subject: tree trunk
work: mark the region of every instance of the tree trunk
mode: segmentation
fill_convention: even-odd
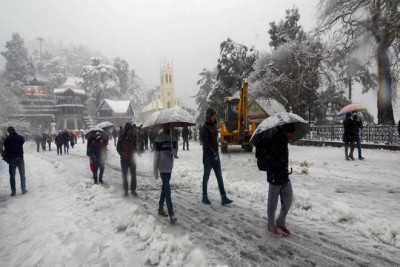
[[[383,124],[387,125],[390,124],[394,124],[394,120],[392,102],[392,80],[390,72],[390,65],[389,60],[387,54],[387,46],[384,44],[387,43],[383,40],[378,46],[378,51],[377,55],[378,63],[378,78],[379,86],[377,96],[378,120],[378,124]]]

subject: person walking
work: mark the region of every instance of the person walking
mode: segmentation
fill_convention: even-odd
[[[343,123],[344,128],[343,141],[344,143],[345,141],[345,159],[348,160],[354,160],[353,154],[354,150],[354,146],[355,136],[353,129],[353,124],[352,119],[350,111],[349,113],[346,113],[346,117]],[[348,153],[348,149],[350,146],[350,154]]]
[[[264,156],[266,160],[267,178],[269,185],[267,210],[268,220],[267,232],[268,232],[277,237],[281,236],[281,230],[285,236],[291,236],[292,233],[286,228],[286,217],[292,203],[293,198],[293,194],[291,182],[289,178],[288,163],[289,154],[288,149],[288,142],[291,138],[295,130],[295,124],[285,124],[287,125],[278,126],[278,132],[271,137],[273,138],[265,140],[265,152]],[[278,199],[280,196],[281,209],[278,217],[275,221],[275,215],[278,203]]]
[[[41,144],[42,151],[46,151],[47,133],[46,135],[46,133],[42,133],[42,137]]]
[[[49,151],[51,151],[51,144],[53,140],[53,138],[51,134],[49,134],[51,133],[47,134],[46,139],[46,141],[48,145]]]
[[[105,160],[105,145],[101,138],[101,133],[97,132],[96,131],[95,138],[91,143],[91,147],[90,152],[93,159],[93,176],[94,184],[98,184],[98,182],[103,185],[103,177],[105,166],[104,162]],[[99,174],[98,176],[98,172],[99,170]]]
[[[149,133],[148,129],[143,129],[144,133],[143,131],[144,147],[145,150],[149,150]]]
[[[64,149],[64,154],[69,154],[69,146],[70,138],[70,134],[69,134],[67,129],[65,129],[63,133]]]
[[[16,169],[18,168],[19,173],[20,177],[21,188],[22,194],[26,194],[28,192],[26,188],[26,184],[25,169],[23,154],[24,154],[23,147],[25,140],[23,136],[18,134],[17,133],[14,127],[11,126],[7,128],[8,135],[4,141],[4,145],[3,156],[4,160],[9,164],[10,184],[11,190],[11,196],[16,196],[16,181],[15,183]]]
[[[34,139],[36,144],[37,152],[41,151],[40,150],[41,144],[43,138],[42,134],[37,133],[34,135]]]
[[[202,143],[203,151],[203,160],[204,170],[202,186],[202,203],[210,205],[211,203],[208,197],[207,190],[207,186],[211,170],[212,168],[216,176],[221,197],[221,201],[222,205],[231,204],[233,201],[229,199],[226,195],[222,176],[221,165],[218,150],[218,134],[216,114],[215,110],[209,107],[206,113],[206,121],[201,128],[200,133],[200,138]]]
[[[133,196],[137,196],[136,188],[137,184],[136,173],[136,164],[134,160],[134,153],[136,150],[136,137],[135,133],[136,129],[135,130],[131,123],[127,122],[124,128],[123,133],[118,139],[117,147],[117,151],[120,156],[121,168],[122,171],[123,185],[125,196],[128,196],[128,181],[127,177],[128,173],[128,169],[129,169],[131,177],[130,189]]]
[[[190,133],[188,128],[189,127],[185,126],[182,131],[183,146],[183,150],[185,150],[185,143],[186,145],[187,150],[189,150],[189,137]]]
[[[115,127],[114,127],[111,133],[112,137],[114,140],[114,146],[117,146],[117,142],[118,132]]]
[[[169,216],[171,224],[176,223],[177,219],[174,213],[171,195],[170,183],[172,168],[173,170],[174,156],[176,153],[178,144],[176,139],[172,132],[171,125],[164,125],[162,132],[157,135],[154,145],[155,149],[154,158],[154,175],[157,180],[158,178],[158,174],[160,174],[162,182],[162,187],[160,196],[158,214],[165,217]],[[168,213],[165,212],[164,207],[164,201],[167,205]]]
[[[362,119],[359,119],[357,114],[354,114],[353,117],[352,123],[354,135],[355,137],[355,141],[357,145],[358,151],[358,156],[359,160],[363,160],[366,158],[362,157],[362,151],[360,135],[360,128],[362,131],[363,127],[363,124],[361,120]]]
[[[64,137],[62,132],[59,132],[57,136],[55,138],[55,142],[57,149],[57,155],[62,155],[62,147],[64,143]]]

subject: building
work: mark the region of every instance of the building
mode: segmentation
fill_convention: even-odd
[[[124,126],[126,122],[132,122],[134,119],[134,112],[133,107],[130,101],[119,101],[104,99],[101,103],[96,111],[97,122],[99,123],[104,121],[108,121],[112,123],[116,126]]]
[[[53,94],[55,98],[55,106],[58,110],[58,116],[56,116],[57,128],[58,130],[67,129],[78,129],[89,128],[93,125],[90,119],[88,119],[89,116],[86,108],[84,104],[87,99],[86,92],[82,89],[80,87],[82,80],[76,77],[69,77],[61,88],[54,89]]]

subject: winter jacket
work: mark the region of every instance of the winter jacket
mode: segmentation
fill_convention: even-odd
[[[190,133],[188,128],[186,127],[184,128],[183,128],[182,132],[182,136],[183,140],[188,140],[189,138]]]
[[[174,159],[174,155],[176,155],[177,149],[177,140],[172,134],[167,134],[163,131],[157,135],[155,142],[154,165],[153,163],[154,169],[154,176],[158,179],[158,172],[163,173],[171,173],[173,168]],[[172,135],[172,140],[170,139]]]
[[[8,135],[4,141],[4,146],[3,157],[6,162],[10,162],[10,160],[17,158],[23,158],[24,151],[23,150],[23,145],[25,141],[24,137],[23,136],[16,133],[11,133],[13,134]]]
[[[127,162],[131,161],[133,157],[133,153],[135,152],[136,148],[136,139],[134,135],[130,137],[126,135],[124,135],[119,138],[118,137],[117,147],[117,151],[120,156],[121,161]]]
[[[213,155],[218,153],[218,131],[217,124],[209,121],[208,121],[201,127],[200,132],[200,136],[202,143],[203,151],[203,155]]]
[[[91,143],[91,150],[90,148],[91,155],[95,160],[99,161],[103,161],[105,157],[105,146],[101,138],[100,138],[93,140]]]
[[[267,165],[267,180],[270,184],[277,185],[281,185],[285,184],[289,181],[288,164],[288,159],[289,155],[288,148],[288,141],[284,135],[282,131],[278,131],[272,138],[265,141],[265,154]]]
[[[57,146],[62,146],[64,143],[64,138],[62,133],[59,133],[55,138],[55,142]]]
[[[353,120],[352,123],[352,128],[353,126],[352,130],[355,136],[359,135],[360,129],[363,129],[363,125],[361,120]]]
[[[343,142],[347,143],[348,142],[354,142],[356,138],[356,135],[354,131],[353,122],[351,118],[346,118],[343,123],[344,127]]]

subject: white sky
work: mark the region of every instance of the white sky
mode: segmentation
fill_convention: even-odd
[[[0,51],[5,51],[5,42],[10,40],[13,32],[19,32],[26,41],[34,40],[39,36],[56,43],[88,45],[92,50],[99,50],[110,59],[120,56],[128,61],[130,65],[148,85],[159,85],[159,65],[163,58],[171,59],[174,64],[176,94],[182,98],[187,105],[195,107],[194,100],[189,97],[197,92],[198,75],[204,67],[210,69],[216,66],[219,53],[219,44],[228,37],[249,47],[253,46],[258,50],[267,50],[269,39],[268,32],[269,22],[284,19],[285,10],[294,6],[298,7],[301,15],[301,23],[306,30],[310,30],[315,24],[315,15],[317,0],[283,0],[279,1],[263,0],[164,0],[67,0],[34,0],[0,0]],[[46,49],[45,41],[42,49]],[[1,58],[2,66],[5,61]]]

